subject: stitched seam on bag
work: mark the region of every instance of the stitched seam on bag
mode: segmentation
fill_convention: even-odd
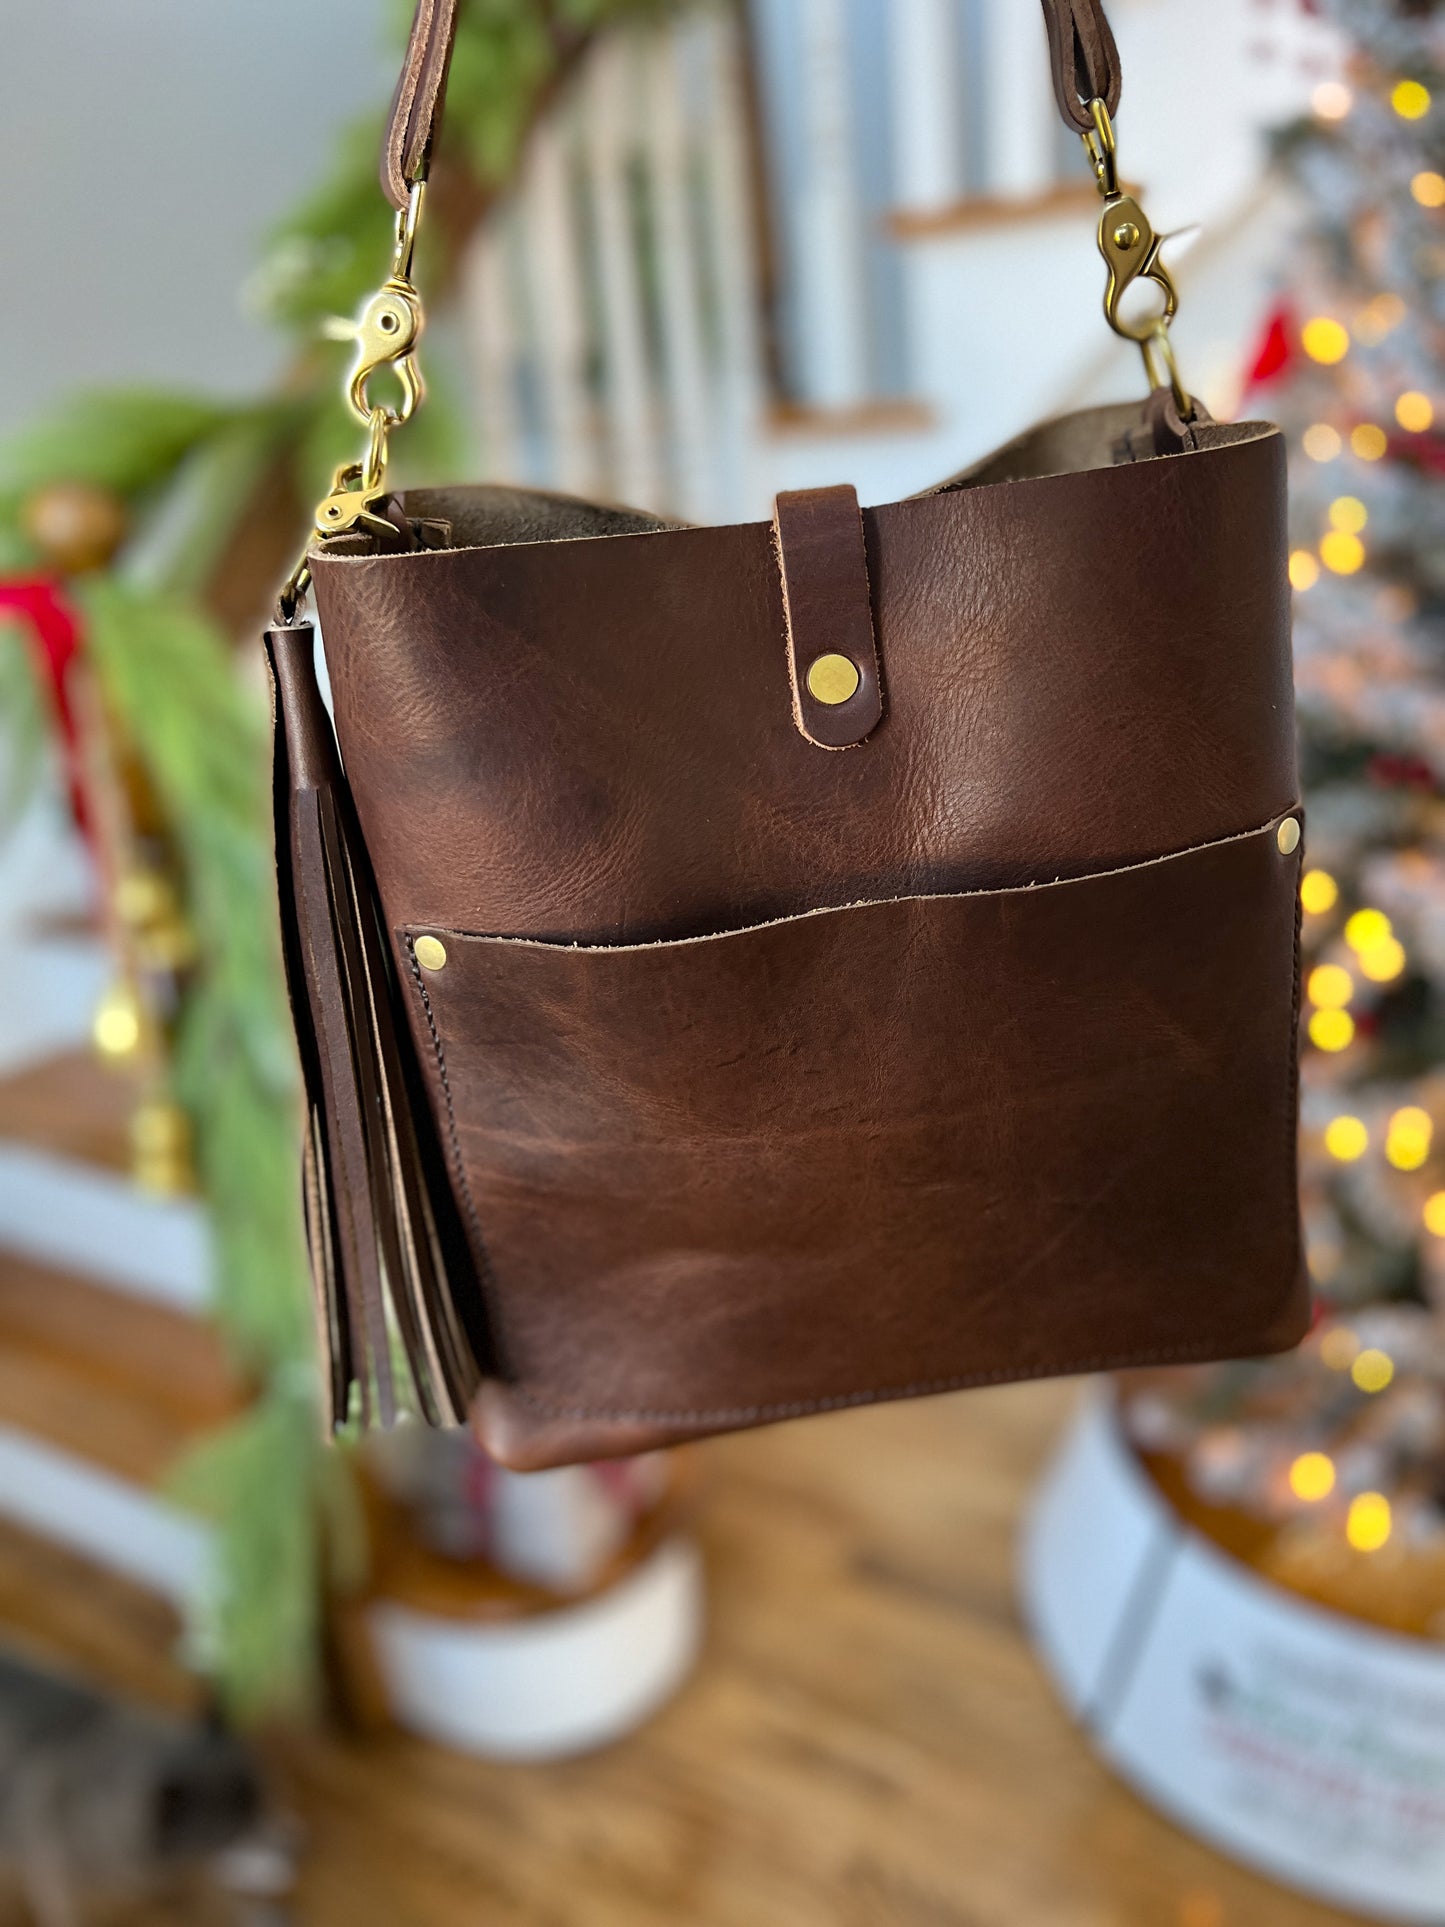
[[[1295,858],[1293,977],[1290,1013],[1291,1031],[1285,1110],[1286,1120],[1286,1167],[1295,1204],[1292,1235],[1292,1290],[1297,1280],[1303,1255],[1301,1248],[1302,1229],[1299,1202],[1298,1144],[1299,1130],[1299,1072],[1302,926],[1303,908],[1299,882],[1304,863],[1303,836]]]
[[[533,948],[545,952],[578,952],[600,955],[624,955],[724,942],[822,918],[901,905],[970,901],[1074,888],[1158,868],[1276,832],[1284,816],[1300,813],[1297,803],[1256,826],[1159,855],[1073,876],[1015,885],[987,886],[970,890],[936,891],[881,898],[867,898],[795,912],[749,924],[693,935],[618,944],[550,941],[529,936],[511,936],[465,930],[439,921],[400,926],[399,932],[410,945],[413,932],[439,931],[460,941]]]
[[[408,934],[405,939],[412,976],[419,993],[434,1051],[446,1110],[450,1160],[453,1168],[453,1180],[461,1194],[472,1231],[478,1283],[490,1331],[496,1346],[504,1359],[509,1353],[499,1293],[492,1275],[478,1213],[461,1151],[453,1098],[443,1050],[429,995],[416,958],[412,937]]]
[[[1233,1336],[1137,1353],[1110,1353],[1088,1360],[1065,1357],[1042,1361],[1023,1369],[1007,1368],[889,1386],[880,1386],[808,1400],[719,1409],[632,1409],[614,1410],[550,1405],[519,1385],[505,1384],[506,1393],[547,1419],[598,1420],[629,1423],[725,1425],[796,1418],[883,1401],[935,1395],[970,1387],[1021,1382],[1054,1376],[1081,1376],[1093,1373],[1218,1358],[1237,1344],[1237,1337]]]

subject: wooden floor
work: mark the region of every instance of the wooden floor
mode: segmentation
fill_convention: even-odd
[[[400,1739],[355,1743],[322,1736],[285,1743],[278,1760],[311,1841],[296,1917],[306,1927],[1317,1927],[1341,1919],[1230,1866],[1153,1815],[1096,1763],[1061,1712],[1020,1628],[1014,1581],[1015,1536],[1023,1499],[1068,1408],[1068,1389],[1034,1385],[847,1414],[704,1447],[703,1536],[711,1579],[711,1623],[703,1666],[679,1698],[634,1740],[592,1759],[546,1768],[491,1768]],[[162,1617],[118,1585],[94,1585],[61,1557],[0,1534],[0,1627],[136,1689],[169,1694]]]

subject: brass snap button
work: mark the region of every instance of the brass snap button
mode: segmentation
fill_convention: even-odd
[[[1281,854],[1290,855],[1298,848],[1301,840],[1301,827],[1297,819],[1291,816],[1284,819],[1280,824],[1277,831],[1277,844]]]
[[[818,702],[827,706],[837,706],[848,701],[856,692],[861,682],[860,671],[851,659],[839,653],[825,653],[814,660],[808,670],[806,680],[809,693]]]
[[[444,968],[447,960],[447,953],[445,947],[439,939],[430,935],[423,935],[415,940],[414,953],[418,964],[427,970],[435,972]]]

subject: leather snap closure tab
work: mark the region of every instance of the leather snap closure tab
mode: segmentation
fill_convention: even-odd
[[[852,748],[862,743],[878,725],[883,713],[879,643],[874,624],[864,523],[854,489],[843,486],[781,493],[776,497],[774,527],[794,723],[803,737],[817,747],[832,750]]]
[[[830,706],[836,706],[850,700],[857,690],[861,681],[860,673],[855,663],[847,656],[831,651],[815,658],[807,672],[807,689],[817,702]]]
[[[424,935],[415,939],[414,952],[418,964],[429,971],[436,972],[444,968],[447,960],[447,952],[442,942],[434,936]]]

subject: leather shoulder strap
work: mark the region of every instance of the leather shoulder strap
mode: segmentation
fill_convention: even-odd
[[[1042,0],[1049,42],[1054,90],[1065,123],[1084,133],[1093,126],[1087,103],[1096,98],[1104,100],[1111,117],[1117,112],[1122,88],[1118,51],[1101,0]]]
[[[381,155],[381,183],[388,198],[399,211],[407,205],[411,186],[423,176],[439,123],[460,0],[417,0],[412,29],[388,120]],[[1111,116],[1118,110],[1121,88],[1118,52],[1100,0],[1042,0],[1049,41],[1055,93],[1065,122],[1082,132],[1092,127],[1087,101],[1102,97]]]
[[[392,102],[381,151],[381,183],[386,196],[399,212],[407,206],[411,187],[423,176],[439,123],[454,40],[459,0],[418,0],[402,69]]]

